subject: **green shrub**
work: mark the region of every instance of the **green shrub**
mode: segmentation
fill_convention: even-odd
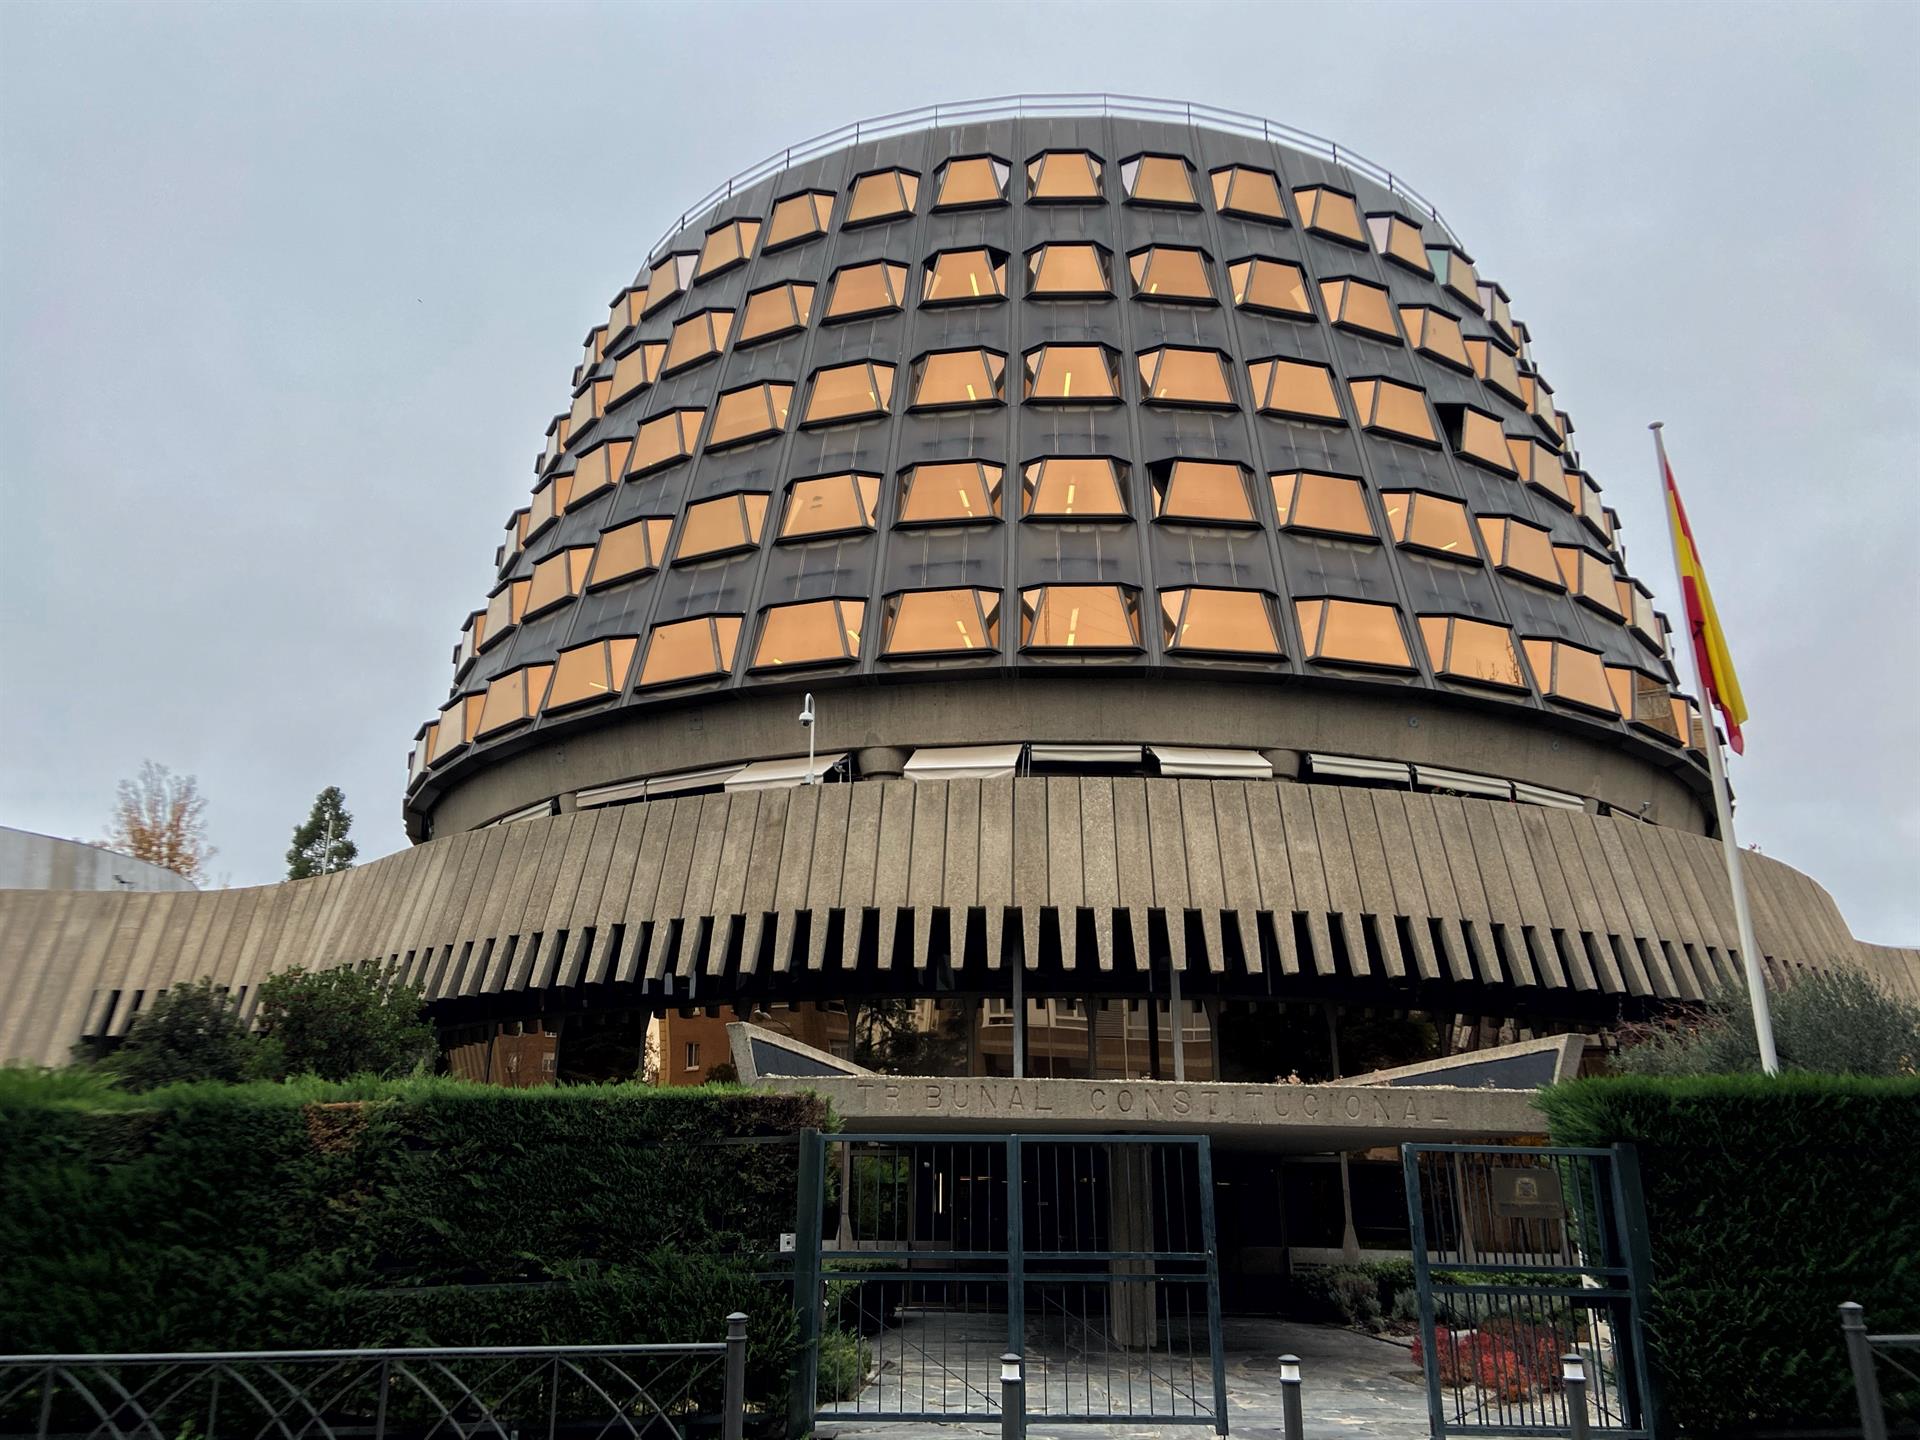
[[[401,1076],[430,1065],[438,1049],[434,1029],[422,1017],[423,994],[418,986],[386,985],[380,978],[345,967],[312,972],[296,968],[269,976],[259,987],[256,1022],[259,1053],[255,1072],[268,1079],[307,1074],[338,1081],[364,1074],[385,1077]]]
[[[176,1083],[206,1080],[237,1082],[254,1076],[258,1045],[240,1021],[228,996],[209,979],[175,985],[159,996],[131,1027],[126,1040],[102,1069],[130,1090],[142,1091]]]
[[[1836,1315],[1842,1301],[1861,1302],[1875,1332],[1920,1332],[1920,1080],[1789,1075],[1587,1079],[1551,1087],[1541,1097],[1555,1144],[1594,1145],[1633,1141],[1639,1153],[1655,1270],[1647,1332],[1649,1355],[1671,1419],[1692,1434],[1717,1435],[1745,1428],[1858,1423]],[[1920,1419],[1920,1387],[1887,1394],[1889,1415]]]
[[[1866,975],[1846,969],[1805,974],[1769,995],[1776,1046],[1783,1069],[1821,1073],[1884,1076],[1912,1075],[1920,1064],[1920,1007],[1891,995]],[[1633,1034],[1612,1063],[1616,1074],[1671,1075],[1758,1073],[1760,1068],[1752,1009],[1744,988],[1716,992],[1702,1012],[1690,1009]]]
[[[863,1387],[871,1358],[871,1347],[866,1339],[854,1332],[838,1328],[828,1328],[820,1335],[816,1393],[821,1401],[845,1402],[855,1400]]]

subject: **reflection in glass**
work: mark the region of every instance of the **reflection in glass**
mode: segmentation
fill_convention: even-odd
[[[904,526],[947,523],[975,523],[999,518],[1000,511],[1000,490],[1003,472],[1002,466],[972,460],[952,462],[926,463],[911,467],[903,474],[901,506],[897,524]]]
[[[1360,480],[1350,477],[1314,472],[1284,472],[1271,475],[1270,482],[1280,526],[1285,529],[1370,540],[1377,539]]]
[[[1241,308],[1279,315],[1313,318],[1313,311],[1307,296],[1304,276],[1297,265],[1269,257],[1252,257],[1233,263],[1228,270],[1235,304]]]
[[[1275,658],[1283,654],[1272,610],[1271,597],[1260,591],[1201,587],[1161,590],[1163,644],[1170,653],[1240,655]]]
[[[1029,650],[1134,650],[1140,647],[1138,594],[1128,588],[1111,585],[1053,585],[1022,590],[1022,647]]]
[[[859,658],[865,604],[858,600],[822,600],[770,607],[765,611],[752,665],[753,669],[786,668],[818,664],[844,663]]]
[[[1283,358],[1272,358],[1249,363],[1250,385],[1257,409],[1266,414],[1342,422],[1343,417],[1333,391],[1331,370],[1325,365]]]
[[[1405,670],[1414,669],[1399,619],[1397,607],[1387,603],[1340,599],[1296,600],[1295,610],[1307,659],[1316,662]]]
[[[852,533],[874,529],[880,476],[866,473],[849,473],[795,481],[790,490],[779,534],[783,540]]]
[[[770,496],[763,493],[744,492],[691,504],[686,509],[675,559],[677,565],[758,546]]]
[[[970,589],[908,591],[886,599],[886,639],[882,654],[891,657],[915,655],[990,653],[997,649],[1000,596],[998,591]]]
[[[1417,618],[1423,644],[1435,674],[1455,680],[1515,690],[1527,689],[1508,626],[1473,619],[1440,615],[1422,615]]]
[[[1027,464],[1023,477],[1023,514],[1033,519],[1126,519],[1129,513],[1120,488],[1125,466],[1109,457],[1047,457]]]
[[[1229,462],[1179,459],[1153,468],[1153,499],[1156,518],[1167,520],[1184,520],[1231,524],[1256,524],[1248,493],[1246,471],[1240,465]]]
[[[1119,398],[1117,372],[1110,352],[1098,345],[1047,345],[1028,352],[1025,357],[1026,399],[1062,403],[1111,401]]]
[[[600,640],[561,651],[557,658],[551,689],[544,709],[550,711],[572,705],[589,703],[617,696],[624,690],[638,644],[637,637],[626,636]]]
[[[742,621],[738,614],[702,617],[656,625],[651,631],[639,682],[641,688],[730,675]]]

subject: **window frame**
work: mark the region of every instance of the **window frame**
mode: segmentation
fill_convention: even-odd
[[[1251,587],[1231,587],[1212,585],[1162,587],[1157,593],[1160,604],[1162,651],[1174,658],[1201,657],[1272,663],[1287,659],[1286,641],[1276,608],[1278,598],[1272,591]],[[1264,621],[1272,649],[1232,648],[1184,641],[1179,638],[1187,623],[1195,594],[1252,597]],[[1180,596],[1177,606],[1170,603],[1171,596]]]
[[[1479,616],[1442,611],[1416,613],[1415,627],[1432,672],[1437,680],[1524,694],[1533,693],[1513,626]],[[1463,671],[1453,667],[1459,627],[1464,625],[1479,630],[1498,631],[1504,636],[1513,673],[1513,680],[1496,679]],[[1437,653],[1429,631],[1429,622],[1436,622],[1440,628],[1441,643]]]
[[[1377,545],[1383,543],[1372,509],[1367,502],[1368,487],[1362,477],[1331,471],[1302,469],[1271,472],[1267,477],[1278,528],[1283,532],[1305,534],[1329,539]],[[1301,486],[1310,479],[1335,481],[1351,487],[1367,526],[1366,530],[1334,529],[1298,519]],[[1279,492],[1281,483],[1291,481],[1287,503],[1281,504]]]
[[[924,352],[912,361],[909,371],[909,394],[906,409],[909,413],[942,413],[983,409],[1004,404],[1007,356],[982,346]],[[956,361],[969,356],[978,358],[991,390],[990,395],[960,399],[922,399],[922,393],[935,369],[935,361]]]
[[[1131,470],[1128,462],[1109,455],[1044,455],[1025,462],[1021,468],[1021,519],[1025,521],[1084,524],[1123,523],[1133,520],[1129,502],[1128,485]],[[1046,467],[1059,462],[1074,463],[1101,463],[1107,467],[1119,509],[1114,511],[1077,513],[1069,511],[1043,510],[1036,508],[1037,499],[1046,480]]]
[[[1363,250],[1372,248],[1356,195],[1329,184],[1315,181],[1293,187],[1292,197],[1302,230],[1350,247]],[[1354,223],[1351,232],[1322,222],[1321,203],[1317,198],[1310,206],[1302,196],[1323,194],[1345,201],[1345,205],[1334,208],[1351,214]]]
[[[870,422],[890,415],[897,368],[893,363],[867,358],[836,362],[832,365],[816,367],[808,379],[807,402],[798,428],[815,429]],[[823,377],[863,368],[868,372],[868,393],[876,403],[868,409],[817,416],[814,412],[820,382]]]
[[[1225,411],[1239,409],[1231,372],[1232,357],[1215,348],[1201,345],[1162,344],[1136,354],[1135,370],[1141,389],[1141,404],[1155,407]],[[1168,357],[1202,356],[1213,356],[1221,393],[1220,398],[1198,398],[1154,395],[1154,390]],[[1148,370],[1149,361],[1154,361],[1150,374]]]
[[[1466,565],[1480,566],[1484,563],[1478,545],[1479,532],[1472,512],[1463,499],[1417,488],[1393,488],[1380,491],[1382,507],[1387,519],[1387,533],[1396,548]],[[1445,513],[1456,511],[1460,534],[1451,550],[1441,543],[1442,536],[1415,535],[1415,523],[1421,514]]]
[[[1135,587],[1115,582],[1051,582],[1020,589],[1020,649],[1022,653],[1050,655],[1081,654],[1105,655],[1135,653],[1144,649],[1140,612],[1140,591]],[[1122,620],[1130,638],[1124,643],[1074,644],[1042,644],[1034,642],[1033,635],[1040,622],[1043,611],[1053,603],[1056,592],[1105,592],[1108,599],[1117,600]]]
[[[748,673],[769,674],[859,663],[867,636],[866,613],[870,603],[862,597],[831,596],[816,599],[786,602],[762,607],[755,628],[753,648],[747,666]],[[842,645],[839,655],[814,654],[791,660],[770,660],[764,657],[770,627],[777,613],[820,609],[832,608],[833,630]],[[849,606],[853,612],[854,625],[847,625]]]
[[[1434,450],[1443,450],[1442,432],[1437,424],[1429,393],[1423,388],[1381,373],[1350,377],[1348,387],[1360,428],[1368,433]],[[1417,397],[1427,429],[1424,435],[1395,428],[1379,418],[1383,400],[1387,398],[1389,389],[1407,392]],[[1375,386],[1370,403],[1363,406],[1359,386]]]
[[[1419,673],[1408,641],[1404,617],[1397,603],[1367,600],[1349,596],[1296,596],[1294,603],[1295,620],[1302,637],[1302,660],[1310,664],[1396,673]],[[1336,607],[1356,607],[1387,612],[1393,619],[1398,635],[1402,661],[1394,661],[1325,654],[1330,628],[1335,622]],[[1322,608],[1310,632],[1306,607],[1318,605]]]
[[[1232,162],[1208,172],[1216,214],[1268,224],[1287,225],[1291,223],[1285,202],[1280,177],[1275,171],[1250,164]],[[1242,172],[1263,178],[1273,189],[1273,212],[1235,204],[1235,196]]]
[[[632,683],[635,690],[657,690],[677,686],[720,683],[730,679],[738,659],[738,641],[745,617],[737,612],[721,612],[657,622],[650,626],[640,653],[639,673]],[[717,663],[713,669],[648,680],[647,675],[648,664],[655,658],[655,647],[667,633],[704,624],[708,630],[709,654]]]
[[[792,398],[796,387],[792,382],[777,380],[760,380],[719,392],[714,398],[704,449],[709,452],[718,452],[770,440],[784,434],[791,416]],[[755,429],[724,436],[720,432],[729,400],[757,391],[762,393],[765,423]]]
[[[774,282],[749,292],[742,300],[732,343],[736,351],[806,331],[810,320],[818,285],[808,281],[788,280]],[[773,328],[755,331],[750,328],[756,304],[780,291],[786,295],[788,320]]]
[[[771,492],[746,489],[737,489],[688,503],[679,515],[673,542],[673,557],[669,565],[674,568],[723,560],[758,550],[764,541],[767,515],[771,507]],[[704,512],[710,509],[716,511],[733,502],[741,526],[739,539],[730,539],[723,545],[689,553],[686,549],[689,533],[696,523],[704,522]],[[702,512],[701,520],[697,522],[695,512]]]
[[[919,172],[898,165],[878,167],[855,176],[848,186],[846,210],[839,225],[843,231],[897,222],[914,216],[917,212],[922,177]],[[862,187],[890,176],[895,180],[895,198],[904,202],[901,208],[856,215],[855,210],[861,199]]]
[[[911,266],[905,262],[885,257],[878,258],[854,261],[836,267],[827,278],[827,297],[819,317],[819,324],[825,326],[895,314],[905,309]],[[838,310],[842,286],[848,276],[869,271],[881,272],[884,290],[891,298],[887,303],[869,304],[858,309]]]
[[[1050,240],[1031,247],[1025,254],[1027,277],[1025,298],[1041,302],[1064,301],[1088,302],[1115,298],[1113,254],[1108,248],[1096,242],[1075,240]],[[1089,250],[1104,282],[1104,289],[1095,290],[1038,289],[1038,284],[1045,267],[1046,251],[1055,250]]]
[[[1228,264],[1228,289],[1234,308],[1254,314],[1295,321],[1316,322],[1319,317],[1313,303],[1310,282],[1301,263],[1275,256],[1250,254]],[[1301,302],[1299,308],[1279,308],[1251,298],[1253,284],[1262,266],[1281,267],[1291,270],[1296,278],[1296,288]]]
[[[883,596],[881,643],[877,658],[889,661],[983,656],[997,656],[1001,653],[1000,622],[1004,599],[1001,590],[974,586],[949,586],[899,590]],[[899,650],[895,648],[895,636],[908,601],[916,596],[971,595],[983,645],[958,644],[950,648]]]
[[[1340,426],[1349,425],[1347,413],[1341,404],[1340,393],[1335,387],[1336,376],[1331,364],[1281,355],[1258,357],[1247,362],[1250,395],[1255,413],[1268,417]],[[1280,376],[1288,370],[1317,371],[1325,382],[1329,413],[1288,408],[1272,402],[1273,391]],[[1256,373],[1263,367],[1271,367],[1265,386],[1261,385]]]
[[[1118,363],[1118,354],[1112,347],[1097,341],[1052,341],[1031,347],[1022,354],[1022,404],[1068,407],[1086,405],[1122,405],[1125,400]],[[1108,380],[1108,393],[1087,396],[1059,395],[1037,395],[1034,390],[1045,371],[1045,357],[1055,351],[1095,354],[1099,357]]]
[[[795,478],[786,484],[778,532],[773,539],[775,544],[804,543],[875,532],[879,522],[879,500],[884,478],[880,473],[872,471],[844,470],[820,475]],[[857,509],[865,515],[864,523],[795,531],[791,527],[797,516],[796,504],[801,498],[804,487],[822,486],[835,481],[845,481]]]
[[[991,524],[1000,522],[1003,516],[1005,475],[1005,467],[995,462],[972,457],[949,460],[917,462],[902,469],[897,478],[899,499],[893,523],[895,528],[916,528]],[[987,510],[986,514],[944,515],[931,516],[911,514],[914,507],[913,491],[922,471],[948,467],[974,467]]]
[[[640,636],[610,636],[567,647],[556,654],[543,713],[566,711],[621,698],[632,678],[640,646]],[[591,694],[569,699],[559,697],[563,670],[569,656],[581,654],[592,649],[600,650],[609,688],[597,695]]]
[[[929,213],[976,211],[1008,205],[1013,169],[1011,163],[987,152],[969,154],[950,156],[937,167],[935,194]],[[984,164],[997,176],[996,194],[990,199],[963,199],[950,201],[944,198],[955,166]]]
[[[764,256],[823,237],[830,232],[833,211],[839,198],[837,192],[814,189],[804,189],[776,198],[769,210],[761,252]],[[775,234],[783,206],[804,200],[812,202],[809,208],[814,220],[814,229],[780,237]],[[821,214],[821,200],[825,201],[825,214]]]
[[[1257,529],[1261,523],[1251,492],[1251,471],[1246,465],[1234,460],[1193,457],[1171,457],[1148,466],[1149,490],[1154,522],[1214,528]],[[1205,514],[1189,511],[1172,511],[1168,507],[1174,497],[1182,468],[1186,466],[1231,469],[1238,480],[1242,514],[1229,516]]]
[[[918,304],[923,308],[942,308],[1003,302],[1008,299],[1007,285],[1008,253],[989,246],[977,245],[942,249],[932,253],[921,264],[922,279]],[[937,296],[929,293],[937,278],[940,263],[950,258],[975,255],[984,256],[996,288],[990,293]]]
[[[1025,202],[1037,205],[1086,205],[1107,203],[1106,183],[1106,163],[1097,153],[1085,149],[1068,148],[1043,150],[1030,157],[1024,166],[1027,179]],[[1040,193],[1040,186],[1045,183],[1046,162],[1054,157],[1082,157],[1087,163],[1087,177],[1091,187],[1091,192],[1049,195]]]
[[[1143,150],[1123,159],[1117,168],[1123,194],[1123,204],[1147,208],[1187,210],[1202,209],[1198,193],[1193,183],[1194,168],[1186,156],[1171,152]],[[1150,172],[1148,162],[1164,162],[1175,166],[1184,183],[1186,195],[1184,199],[1155,195],[1143,196],[1137,193],[1142,178]],[[1150,173],[1161,174],[1163,165],[1155,165]],[[1132,178],[1128,176],[1128,166],[1134,167]]]
[[[1212,277],[1213,258],[1201,246],[1151,242],[1128,253],[1127,272],[1131,281],[1131,298],[1140,303],[1213,307],[1219,304]],[[1155,258],[1162,253],[1191,257],[1198,268],[1200,282],[1204,288],[1203,294],[1180,291],[1161,293],[1148,291],[1145,286],[1152,276]]]

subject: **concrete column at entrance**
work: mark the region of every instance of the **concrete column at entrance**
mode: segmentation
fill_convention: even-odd
[[[854,752],[859,774],[866,779],[901,779],[910,751],[897,747],[865,747]]]
[[[1150,1147],[1139,1145],[1111,1145],[1107,1147],[1108,1161],[1109,1248],[1115,1251],[1141,1251],[1154,1249],[1152,1158]],[[1152,1281],[1153,1263],[1145,1260],[1110,1260],[1111,1275],[1109,1316],[1112,1342],[1126,1349],[1152,1349],[1157,1343],[1157,1285]]]

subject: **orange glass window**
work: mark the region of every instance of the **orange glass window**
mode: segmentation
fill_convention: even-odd
[[[897,523],[904,526],[949,523],[975,523],[999,518],[1003,466],[970,460],[919,464],[907,470],[902,477],[901,507]]]
[[[857,362],[821,370],[815,374],[803,424],[816,425],[856,420],[884,415],[889,411],[894,375],[894,366],[869,362]]]
[[[1038,297],[1073,297],[1104,296],[1112,293],[1111,272],[1106,252],[1093,244],[1051,243],[1037,248],[1029,254],[1029,294]]]
[[[1333,390],[1331,370],[1325,365],[1282,358],[1253,361],[1249,366],[1250,385],[1256,408],[1263,414],[1342,422],[1343,417]]]
[[[574,432],[579,432],[602,415],[611,392],[611,378],[587,382],[575,397],[569,419]]]
[[[707,445],[709,450],[765,439],[782,433],[786,427],[793,385],[781,383],[760,383],[725,392],[718,397]]]
[[[559,551],[539,561],[534,565],[524,613],[529,616],[540,613],[579,594],[584,585],[593,550],[592,546],[582,546]]]
[[[1433,275],[1438,283],[1477,312],[1482,308],[1479,293],[1479,281],[1471,261],[1458,251],[1442,247],[1429,247],[1427,253]]]
[[[455,651],[454,662],[456,671],[461,670],[477,657],[485,632],[485,611],[481,610],[471,613],[462,628],[460,641]]]
[[[1253,257],[1233,263],[1228,270],[1235,305],[1246,309],[1273,314],[1311,318],[1314,312],[1308,299],[1304,276],[1296,264],[1267,257]]]
[[[1140,204],[1185,207],[1198,207],[1186,161],[1177,156],[1145,154],[1121,163],[1121,176],[1128,200]]]
[[[1603,557],[1575,546],[1555,545],[1554,550],[1555,559],[1568,592],[1616,619],[1623,617],[1615,576],[1609,562]]]
[[[1492,341],[1484,339],[1468,339],[1465,344],[1474,373],[1491,387],[1516,403],[1522,402],[1520,378],[1515,358]]]
[[[729,310],[709,310],[683,319],[674,325],[662,367],[662,374],[669,374],[718,355],[724,349],[734,321],[734,312]]]
[[[477,725],[472,732],[474,738],[485,737],[526,722],[539,713],[554,666],[543,664],[516,669],[494,679],[488,685]]]
[[[1350,381],[1350,389],[1362,427],[1398,438],[1436,445],[1438,441],[1422,390],[1390,380],[1379,378]]]
[[[1515,474],[1515,466],[1499,420],[1491,414],[1466,406],[1442,406],[1444,424],[1456,454],[1488,469],[1510,476]]]
[[[1427,493],[1401,490],[1382,491],[1381,499],[1386,510],[1390,532],[1397,544],[1406,548],[1426,551],[1469,563],[1479,564],[1479,557],[1466,507],[1459,501]]]
[[[1214,350],[1167,346],[1141,354],[1137,360],[1144,398],[1148,403],[1218,407],[1232,407],[1235,403],[1227,373],[1225,356]]]
[[[657,570],[662,561],[672,524],[671,517],[646,517],[601,533],[588,581],[590,589]]]
[[[1082,202],[1103,200],[1102,183],[1103,167],[1100,160],[1085,151],[1048,151],[1028,162],[1029,200],[1036,202]]]
[[[656,625],[649,636],[639,682],[642,688],[725,676],[731,673],[743,617],[722,615],[702,617]]]
[[[1138,595],[1130,589],[1112,585],[1052,585],[1022,590],[1022,648],[1035,651],[1097,651],[1138,650],[1141,644]]]
[[[1338,599],[1296,600],[1295,610],[1307,658],[1314,662],[1405,670],[1414,669],[1400,622],[1397,607],[1386,603]]]
[[[785,283],[764,288],[749,294],[743,308],[735,344],[737,348],[791,333],[805,327],[811,312],[815,287],[809,284]]]
[[[561,651],[557,657],[551,686],[544,709],[548,711],[597,701],[617,696],[624,690],[638,644],[637,637],[628,636],[599,640]]]
[[[1530,438],[1508,436],[1507,441],[1509,459],[1520,479],[1563,507],[1576,508],[1579,482],[1571,482],[1562,459],[1545,445]]]
[[[1515,690],[1527,689],[1510,632],[1507,626],[1461,617],[1434,615],[1418,616],[1419,631],[1434,673],[1445,678]]]
[[[1283,654],[1274,618],[1271,598],[1261,591],[1197,587],[1161,591],[1163,645],[1172,654],[1210,654],[1276,657]]]
[[[760,635],[751,665],[753,669],[791,668],[810,665],[843,663],[859,659],[865,604],[859,600],[829,600],[773,606],[764,612]]]
[[[1541,691],[1550,697],[1613,716],[1620,713],[1607,678],[1605,665],[1600,654],[1562,641],[1542,638],[1523,638],[1522,643],[1528,664]]]
[[[1231,166],[1213,172],[1211,177],[1216,209],[1221,213],[1257,219],[1284,222],[1286,217],[1275,175],[1271,171],[1243,166]]]
[[[574,476],[570,475],[555,475],[541,483],[534,491],[528,511],[526,535],[535,535],[564,512],[571,495]]]
[[[1419,351],[1457,369],[1468,372],[1472,367],[1459,322],[1456,318],[1441,311],[1426,307],[1401,307],[1398,312],[1409,342]]]
[[[1225,461],[1175,460],[1153,471],[1153,503],[1157,519],[1197,521],[1220,524],[1256,524],[1247,488],[1247,473],[1241,466]]]
[[[432,762],[438,763],[465,745],[476,734],[485,698],[484,692],[478,692],[460,698],[441,712],[439,719],[431,728]]]
[[[645,342],[616,358],[610,381],[610,403],[622,400],[656,381],[667,348],[664,342]]]
[[[629,467],[629,479],[673,463],[690,455],[705,415],[704,409],[681,409],[658,416],[643,423],[637,431]]]
[[[986,249],[945,251],[929,261],[924,271],[922,301],[926,304],[960,304],[997,299],[1005,295],[1005,261]]]
[[[1295,203],[1300,212],[1302,223],[1309,230],[1358,246],[1366,245],[1366,237],[1353,196],[1323,187],[1305,187],[1294,190]]]
[[[904,264],[886,261],[875,261],[839,269],[832,278],[829,299],[822,319],[829,321],[842,320],[899,310],[905,302],[905,285],[908,267]]]
[[[765,251],[770,251],[822,235],[828,229],[834,197],[831,193],[814,191],[796,194],[781,199],[775,204],[766,230]]]
[[[1552,387],[1537,374],[1523,373],[1520,378],[1522,403],[1549,433],[1558,439],[1564,439],[1559,413],[1554,407]]]
[[[1510,517],[1480,517],[1479,523],[1482,539],[1492,563],[1501,570],[1556,590],[1565,587],[1556,561],[1550,535],[1547,530]]]
[[[779,537],[784,540],[853,533],[874,529],[880,476],[866,473],[849,473],[796,481],[790,489]]]
[[[750,256],[761,229],[760,221],[752,219],[740,219],[728,223],[708,232],[699,258],[696,279],[704,279],[724,272],[743,262]]]
[[[854,183],[844,224],[850,226],[894,220],[912,214],[918,197],[919,175],[903,170],[886,170],[861,176]]]
[[[1109,457],[1048,457],[1026,464],[1023,474],[1023,514],[1034,519],[1123,519],[1130,515],[1120,488],[1125,467]]]
[[[510,582],[491,596],[485,612],[484,632],[479,645],[483,651],[506,637],[522,618],[531,581],[524,579]]]
[[[1397,214],[1369,214],[1366,224],[1377,251],[1387,258],[1423,275],[1431,275],[1432,271],[1426,252],[1420,226]]]
[[[1051,402],[1094,402],[1119,399],[1118,378],[1111,353],[1099,345],[1047,345],[1028,352],[1025,357],[1025,399]]]
[[[1606,672],[1616,707],[1622,716],[1669,739],[1677,741],[1681,738],[1680,719],[1683,709],[1664,680],[1630,668],[1607,665]]]
[[[698,258],[693,252],[668,254],[648,272],[643,314],[651,315],[682,294],[691,280]]]
[[[999,592],[965,588],[903,592],[886,600],[886,636],[882,654],[889,656],[990,653],[998,649]]]
[[[618,483],[624,473],[632,442],[628,440],[611,441],[582,452],[578,457],[572,489],[566,503],[568,509],[575,508],[589,497]]]
[[[1005,357],[987,350],[965,350],[934,352],[916,361],[913,368],[911,409],[963,408],[1001,403]]]
[[[623,290],[610,306],[607,336],[610,342],[639,321],[645,301],[645,288],[635,286]]]
[[[1162,245],[1137,251],[1129,257],[1129,267],[1134,283],[1134,296],[1146,300],[1215,303],[1207,268],[1207,257],[1199,249]]]
[[[995,205],[1004,201],[1011,166],[992,157],[978,156],[949,160],[940,173],[940,183],[934,209],[942,209]]]
[[[758,545],[769,500],[767,494],[747,492],[729,495],[689,505],[686,510],[675,559],[678,564],[753,548]]]
[[[1502,287],[1483,281],[1479,285],[1481,308],[1492,327],[1510,346],[1517,343],[1516,327],[1511,315],[1509,298]]]
[[[1370,540],[1377,539],[1361,482],[1353,477],[1303,471],[1271,474],[1270,481],[1279,524],[1286,529]]]
[[[1401,338],[1394,324],[1393,311],[1387,290],[1358,279],[1345,278],[1323,281],[1319,288],[1330,322],[1343,328],[1396,342]]]

